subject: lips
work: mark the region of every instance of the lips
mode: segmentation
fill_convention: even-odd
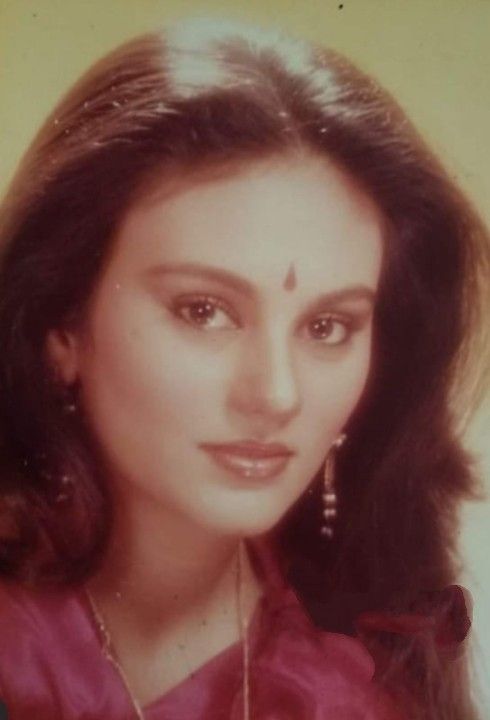
[[[265,444],[246,440],[232,443],[220,444],[213,444],[207,443],[201,445],[204,449],[238,455],[253,458],[260,458],[284,456],[290,456],[295,452],[283,444],[277,443],[271,443]]]
[[[242,478],[253,479],[266,479],[278,476],[286,467],[294,451],[282,444],[276,443],[265,444],[252,441],[241,441],[236,443],[218,444],[201,444],[202,449],[206,450],[217,465]]]

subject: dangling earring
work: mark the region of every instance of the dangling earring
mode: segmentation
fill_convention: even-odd
[[[56,380],[56,390],[62,413],[68,415],[73,415],[78,411],[76,385],[72,385],[68,386],[59,380]]]
[[[71,498],[75,484],[73,476],[66,471],[59,472],[52,470],[46,462],[46,454],[41,451],[36,458],[39,475],[45,485],[46,490],[53,503],[63,503]]]
[[[58,390],[58,394],[61,410],[64,415],[68,415],[75,416],[79,409],[77,401],[77,394],[75,385],[68,386],[60,381],[57,382]],[[72,498],[74,483],[73,477],[65,472],[62,472],[58,481],[54,500],[55,504],[64,503]],[[52,477],[56,477],[58,473],[54,473]],[[50,472],[46,477],[51,477]]]
[[[63,475],[60,480],[59,487],[59,491],[55,498],[55,503],[62,503],[70,499],[71,495],[73,491],[73,485],[74,483],[72,477],[68,475]]]
[[[324,478],[322,498],[323,502],[323,521],[320,532],[324,538],[332,539],[334,531],[332,525],[337,513],[337,499],[334,484],[334,459],[335,451],[339,449],[344,443],[346,438],[346,434],[341,434],[332,444],[332,446],[326,457],[324,469]]]
[[[77,412],[78,408],[75,397],[73,393],[66,392],[65,396],[63,398],[62,407],[64,414],[73,414]]]

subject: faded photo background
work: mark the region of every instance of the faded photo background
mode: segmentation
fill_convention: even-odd
[[[128,0],[0,0],[0,191],[2,195],[21,155],[38,127],[63,92],[97,58],[128,37],[187,16],[229,17],[277,27],[340,50],[366,71],[374,75],[396,97],[490,226],[490,0],[277,0]],[[473,663],[478,680],[475,688],[482,709],[490,709],[490,691],[486,690],[490,679],[490,497],[481,502],[468,504],[463,510],[461,544],[462,563],[461,582],[470,589],[474,600]],[[482,468],[486,495],[490,496],[490,403],[488,397],[468,431],[467,444]]]

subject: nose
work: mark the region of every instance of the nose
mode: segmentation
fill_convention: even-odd
[[[232,411],[253,420],[253,431],[267,434],[287,424],[298,414],[301,405],[299,384],[292,350],[285,334],[278,329],[274,331],[257,333],[254,337],[248,337],[241,349],[238,365],[229,396],[229,405]]]

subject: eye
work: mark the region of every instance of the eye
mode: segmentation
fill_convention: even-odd
[[[217,298],[209,296],[200,296],[174,302],[172,312],[180,319],[189,324],[205,328],[221,330],[233,329],[236,328],[238,323],[232,317],[231,312],[226,304]]]
[[[351,328],[348,322],[332,315],[321,316],[316,318],[308,324],[309,333],[313,340],[320,340],[323,344],[332,346],[344,344],[349,338],[351,334]]]

